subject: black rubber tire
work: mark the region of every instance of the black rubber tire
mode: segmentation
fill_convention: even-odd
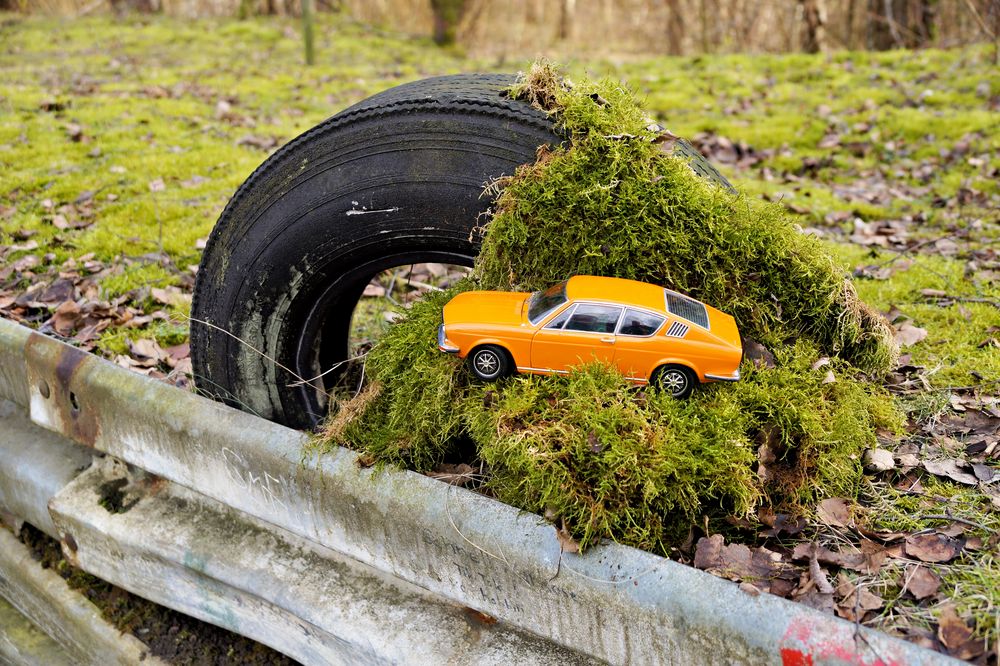
[[[468,356],[468,364],[472,372],[476,377],[485,382],[493,382],[510,375],[514,370],[514,366],[509,354],[504,348],[496,345],[483,345],[474,349]],[[484,365],[484,361],[488,363],[490,367],[496,369],[491,371]]]
[[[314,426],[325,414],[325,392],[337,375],[313,379],[347,357],[352,312],[367,282],[382,269],[423,261],[470,265],[478,251],[477,223],[492,202],[481,196],[484,184],[534,160],[539,146],[561,142],[546,114],[501,93],[514,82],[514,76],[472,74],[432,78],[398,86],[358,103],[299,136],[266,160],[241,186],[225,208],[208,241],[199,269],[192,308],[191,353],[197,387],[204,393],[277,422],[302,429]],[[728,182],[688,143],[679,140],[675,147],[699,173],[729,188]]]
[[[689,368],[679,365],[667,365],[659,368],[655,371],[651,383],[660,390],[668,392],[673,397],[679,399],[687,398],[693,391],[698,382],[697,377]]]
[[[474,228],[492,201],[481,197],[484,184],[534,160],[539,145],[560,143],[546,114],[501,94],[515,79],[506,75],[458,75],[417,81],[382,92],[334,116],[290,142],[265,161],[235,193],[212,232],[202,258],[192,306],[191,346],[196,385],[205,393],[269,419],[300,429],[314,426],[325,412],[322,380],[296,385],[299,377],[311,379],[346,357],[351,316],[365,284],[380,271],[394,266],[433,261],[471,266],[479,247]]]

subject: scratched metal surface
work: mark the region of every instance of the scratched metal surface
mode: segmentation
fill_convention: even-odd
[[[80,442],[378,570],[556,643],[613,663],[687,663],[940,664],[957,662],[867,628],[857,637],[853,624],[769,595],[749,596],[731,583],[653,555],[611,543],[580,556],[561,553],[553,529],[538,518],[479,495],[409,472],[374,472],[358,468],[354,453],[343,449],[317,460],[301,460],[305,435],[150,380],[46,338],[13,330],[17,325],[0,320],[0,345],[20,345],[20,349],[0,349],[0,364],[12,363],[0,373],[0,395],[29,409],[32,421]]]

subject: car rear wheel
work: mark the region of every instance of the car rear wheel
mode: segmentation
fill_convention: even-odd
[[[692,371],[682,366],[674,365],[669,365],[658,369],[654,375],[652,383],[659,389],[668,393],[673,397],[680,399],[688,397],[692,392],[697,381]]]
[[[510,374],[514,368],[507,351],[497,345],[485,345],[474,350],[469,357],[469,364],[472,371],[478,378],[484,381],[495,381]]]

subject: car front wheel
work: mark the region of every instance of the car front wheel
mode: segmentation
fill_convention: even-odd
[[[495,345],[486,345],[475,350],[469,357],[469,363],[473,373],[480,379],[484,381],[494,381],[510,374],[512,370],[512,364],[505,350]]]
[[[652,383],[660,389],[668,393],[675,398],[687,398],[692,392],[696,383],[696,379],[693,373],[687,368],[680,366],[667,366],[658,369],[654,376]]]

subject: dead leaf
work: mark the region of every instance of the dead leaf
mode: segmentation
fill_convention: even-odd
[[[895,339],[900,346],[911,346],[920,342],[926,338],[929,332],[926,329],[914,326],[907,320],[899,326],[895,328]]]
[[[81,318],[81,311],[80,306],[73,301],[65,301],[57,308],[52,317],[48,322],[56,333],[64,337],[70,336],[73,331],[77,326]]]
[[[839,527],[849,527],[852,523],[850,506],[848,500],[843,498],[829,498],[820,502],[817,506],[817,515],[820,521],[827,525]]]
[[[178,308],[190,307],[192,300],[192,295],[181,291],[177,286],[169,286],[165,288],[158,288],[154,287],[150,289],[150,296],[156,301],[162,304]]]
[[[82,126],[76,123],[68,123],[65,127],[66,132],[71,141],[76,142],[80,142],[84,139],[84,134]]]
[[[907,570],[903,578],[903,584],[908,591],[918,600],[922,600],[936,594],[941,584],[941,580],[939,576],[929,568],[920,564]]]
[[[870,449],[865,451],[864,456],[865,467],[870,471],[881,472],[889,471],[895,468],[895,461],[892,453],[885,449]]]
[[[159,346],[155,339],[149,338],[140,338],[140,339],[128,342],[128,348],[136,365],[143,367],[154,367],[161,362],[169,358],[169,354]]]
[[[837,606],[837,614],[847,620],[853,622],[860,621],[867,612],[882,608],[885,602],[882,598],[870,591],[869,586],[855,586],[851,592],[845,596]]]
[[[195,175],[188,179],[180,181],[181,187],[186,188],[191,188],[196,187],[208,181],[209,179],[205,177],[199,175]]]
[[[944,607],[938,619],[939,623],[937,635],[939,639],[949,650],[954,651],[965,646],[972,637],[973,633],[966,621],[959,617],[954,606],[950,604]]]
[[[965,471],[960,468],[960,462],[954,459],[948,458],[947,459],[929,460],[924,460],[922,464],[925,470],[936,476],[946,477],[963,484],[975,486],[979,481],[975,475]]]
[[[761,344],[749,338],[745,338],[743,342],[745,357],[753,362],[756,367],[761,368],[776,368],[775,356]]]
[[[580,549],[579,544],[576,540],[573,539],[565,525],[564,521],[560,520],[559,526],[556,531],[557,539],[559,543],[561,552],[574,553],[578,553]]]
[[[474,478],[474,468],[466,463],[453,464],[445,463],[441,463],[436,466],[433,471],[427,473],[427,476],[443,481],[451,485],[460,486],[467,486]]]
[[[960,551],[960,547],[954,539],[937,533],[914,534],[906,538],[904,548],[906,555],[924,562],[947,562],[957,556]]]
[[[279,138],[272,136],[262,136],[249,134],[242,137],[236,141],[236,145],[241,146],[248,146],[264,150],[270,150],[277,146],[279,142]]]
[[[801,517],[793,517],[788,514],[776,514],[769,510],[763,509],[759,512],[759,518],[762,523],[770,528],[761,532],[761,536],[768,537],[776,537],[784,535],[794,536],[802,532],[806,525],[805,519]]]
[[[166,187],[165,183],[163,178],[158,178],[154,180],[149,182],[148,187],[151,192],[160,192],[165,191]]]

